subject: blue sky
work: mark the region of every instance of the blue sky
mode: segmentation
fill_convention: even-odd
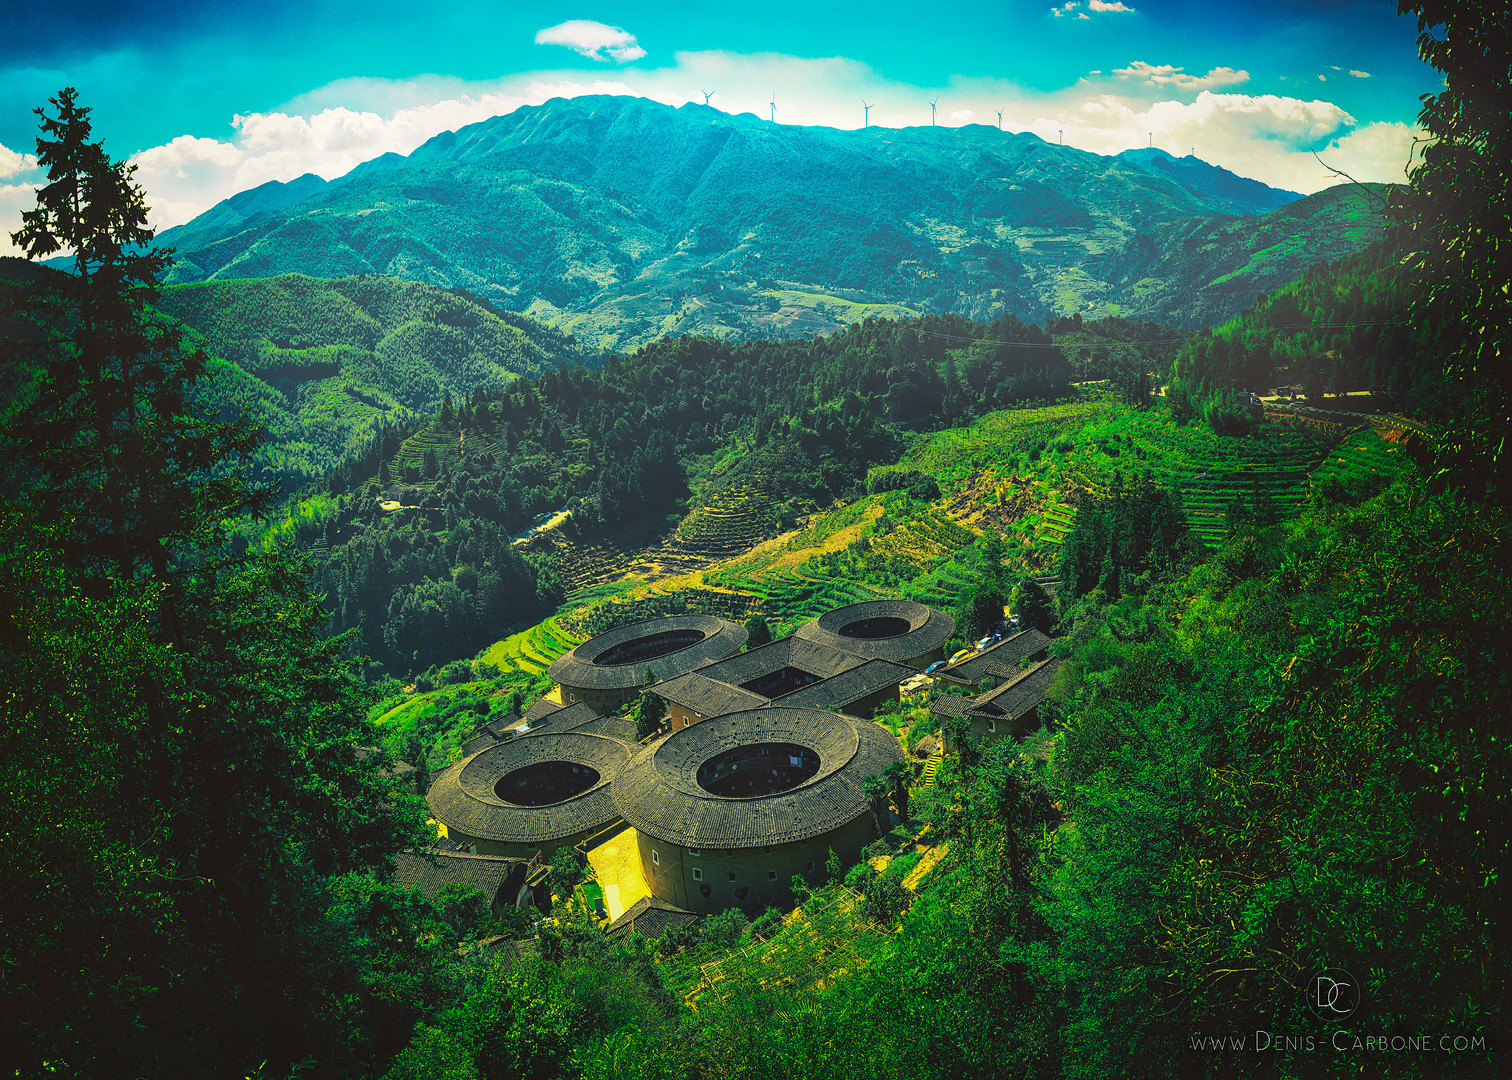
[[[35,107],[66,84],[77,87],[112,155],[135,159],[158,226],[177,224],[241,189],[314,171],[330,178],[385,150],[406,152],[438,132],[557,95],[630,92],[676,105],[714,91],[713,106],[765,115],[775,93],[778,122],[860,127],[866,99],[872,124],[894,127],[929,123],[932,98],[939,124],[1002,123],[1104,154],[1147,142],[1197,156],[1276,185],[1311,192],[1336,181],[1310,152],[1363,179],[1401,179],[1421,94],[1437,89],[1436,75],[1416,59],[1416,26],[1389,2],[1133,0],[830,3],[553,3],[282,0],[214,5],[198,0],[116,0],[58,5],[51,0],[6,0],[7,33],[0,36],[0,228],[8,233],[32,198]]]

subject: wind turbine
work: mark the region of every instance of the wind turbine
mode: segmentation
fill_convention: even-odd
[[[1000,132],[1002,129],[1002,122],[1003,110],[996,110],[998,118]]]
[[[718,92],[700,91],[698,92],[702,93],[705,99],[705,106],[709,105],[710,99]]]
[[[869,124],[869,109],[873,106],[862,100],[864,111],[864,121],[863,128],[867,127]]]
[[[930,102],[931,108],[931,126],[935,126],[935,121],[937,98]]]
[[[774,90],[770,107],[771,113],[770,117],[771,121],[775,123],[775,92]]]

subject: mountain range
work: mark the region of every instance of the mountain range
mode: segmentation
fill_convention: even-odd
[[[1222,322],[1314,263],[1357,251],[1380,233],[1369,190],[1338,187],[1304,199],[1198,160],[1147,148],[1107,157],[982,125],[853,131],[784,125],[692,104],[676,108],[633,97],[556,99],[436,136],[405,157],[387,153],[330,182],[312,175],[240,193],[159,239],[179,252],[170,282],[271,277],[293,272],[322,278],[377,273],[474,293],[493,305],[545,320],[591,349],[628,349],[671,333],[776,337],[829,331],[865,318],[949,311],[976,318],[1125,315],[1196,327]]]

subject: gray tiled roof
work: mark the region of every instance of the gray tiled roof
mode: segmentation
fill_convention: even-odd
[[[1033,667],[1025,670],[1016,679],[976,699],[984,706],[995,706],[1004,715],[1015,718],[1025,715],[1041,703],[1059,668],[1060,660],[1053,657],[1042,661]]]
[[[744,626],[708,615],[682,615],[640,621],[597,636],[557,658],[549,669],[550,677],[558,683],[584,689],[623,690],[641,685],[648,665],[661,680],[681,675],[713,660],[718,660],[737,652],[747,641]],[[596,659],[615,647],[645,637],[679,630],[697,630],[705,634],[701,641],[658,657],[617,664],[598,664]]]
[[[971,711],[975,703],[973,699],[960,695],[941,695],[932,703],[930,710],[932,714],[947,717],[955,717],[964,715]]]
[[[539,699],[527,708],[523,717],[529,722],[533,722],[562,709],[564,707],[559,703],[544,697]]]
[[[460,744],[460,750],[463,757],[469,757],[490,746],[494,745],[499,741],[492,733],[485,731]]]
[[[432,817],[446,826],[469,836],[509,843],[540,843],[562,838],[584,830],[607,825],[618,816],[609,785],[630,758],[632,746],[619,739],[575,732],[551,733],[511,739],[451,765],[432,780],[426,796]],[[593,768],[600,775],[596,786],[562,802],[541,806],[524,806],[503,801],[495,792],[495,785],[503,776],[526,765],[551,761],[564,761]]]
[[[527,860],[490,856],[432,851],[427,853],[407,851],[394,856],[395,883],[405,889],[418,889],[429,899],[433,899],[445,885],[455,882],[482,888],[490,903],[494,902],[510,874],[525,867]]]
[[[1059,667],[1058,658],[1050,658],[1027,669],[1014,671],[1012,680],[988,692],[973,698],[956,695],[943,695],[936,699],[930,709],[933,714],[950,717],[968,715],[997,718],[1004,717],[1015,718],[1025,715],[1040,704]]]
[[[707,677],[703,671],[689,673],[669,681],[657,683],[652,689],[653,693],[705,717],[754,708],[766,703],[766,698]]]
[[[846,707],[863,698],[899,684],[916,673],[913,668],[887,660],[875,659],[860,664],[839,674],[775,699],[775,704],[785,706],[827,708],[831,706]]]
[[[696,921],[700,916],[653,896],[647,896],[638,901],[629,909],[625,911],[606,928],[607,935],[616,938],[628,938],[637,932],[644,938],[655,940],[674,928]]]
[[[853,654],[790,636],[701,668],[698,672],[705,677],[738,687],[745,683],[791,666],[823,679],[859,665],[862,661]]]
[[[617,716],[594,716],[569,728],[574,732],[606,736],[634,743],[636,726],[633,720]]]
[[[1053,641],[1036,628],[1029,628],[995,643],[974,656],[946,669],[947,674],[973,685],[982,677],[995,674],[994,668],[1009,671],[1016,675],[1019,662],[1025,658],[1046,649]]]
[[[711,718],[662,738],[637,754],[620,772],[612,786],[614,801],[622,816],[639,831],[664,841],[689,847],[743,848],[800,841],[829,832],[870,811],[862,781],[903,756],[894,737],[877,724],[821,710],[775,706]],[[767,742],[800,744],[816,752],[820,763],[816,774],[792,789],[754,797],[721,797],[704,790],[697,782],[697,769],[716,754],[744,745]]]
[[[801,627],[794,637],[843,651],[864,659],[884,659],[903,662],[939,649],[955,632],[955,622],[952,616],[912,601],[894,600],[878,600],[833,609]],[[858,621],[895,617],[909,624],[906,632],[893,637],[875,638],[850,637],[839,632],[845,627]]]
[[[515,725],[521,718],[521,714],[517,711],[511,710],[502,716],[487,723],[482,729],[493,735],[497,738],[502,737],[504,731]]]
[[[528,730],[524,734],[531,735],[538,733],[557,732],[573,730],[598,717],[599,713],[587,703],[578,702],[564,708],[559,708],[546,712],[536,718],[527,717]]]

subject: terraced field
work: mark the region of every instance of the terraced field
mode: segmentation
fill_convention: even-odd
[[[413,470],[416,480],[410,485],[423,488],[433,485],[433,479],[419,476],[427,452],[433,452],[439,464],[455,464],[467,457],[483,455],[497,455],[501,452],[499,444],[491,437],[476,430],[452,430],[433,419],[402,442],[392,462],[400,476],[410,475],[404,470]]]
[[[1343,482],[1362,480],[1372,477],[1394,477],[1412,465],[1412,456],[1395,432],[1389,429],[1384,432],[1370,428],[1355,433],[1330,452],[1311,474],[1312,483],[1320,483],[1331,476]]]
[[[1252,504],[1268,500],[1280,517],[1294,516],[1306,496],[1310,475],[1331,446],[1331,435],[1305,426],[1286,427],[1266,422],[1247,437],[1218,436],[1202,423],[1176,427],[1161,413],[1127,412],[1086,428],[1073,446],[1054,450],[1058,474],[1068,486],[1099,495],[1111,490],[1116,470],[1128,478],[1141,477],[1180,491],[1190,527],[1210,547],[1223,540],[1227,507],[1236,499]],[[1042,526],[1050,534],[1065,517],[1052,512]],[[1053,544],[1054,536],[1043,537]]]
[[[478,657],[482,661],[496,665],[506,677],[513,671],[531,677],[544,676],[551,663],[558,657],[586,639],[561,626],[559,617],[554,616],[533,627],[515,634],[489,647]]]
[[[1063,436],[1074,435],[1085,425],[1106,415],[1121,415],[1128,411],[1111,392],[1098,388],[1086,388],[1084,396],[1074,401],[1035,409],[1015,409],[989,414],[967,427],[932,433],[918,439],[904,456],[901,466],[915,468],[934,476],[942,487],[962,481],[983,470],[1011,469],[1029,454]]]
[[[687,550],[711,556],[726,557],[746,550],[773,533],[773,527],[768,511],[770,504],[768,497],[755,484],[741,484],[712,493],[703,505],[697,507],[678,525],[675,538]]]
[[[951,556],[960,549],[974,542],[976,534],[933,508],[921,515],[902,523],[885,535],[871,538],[872,550],[885,557],[894,557],[903,559],[922,569]]]

